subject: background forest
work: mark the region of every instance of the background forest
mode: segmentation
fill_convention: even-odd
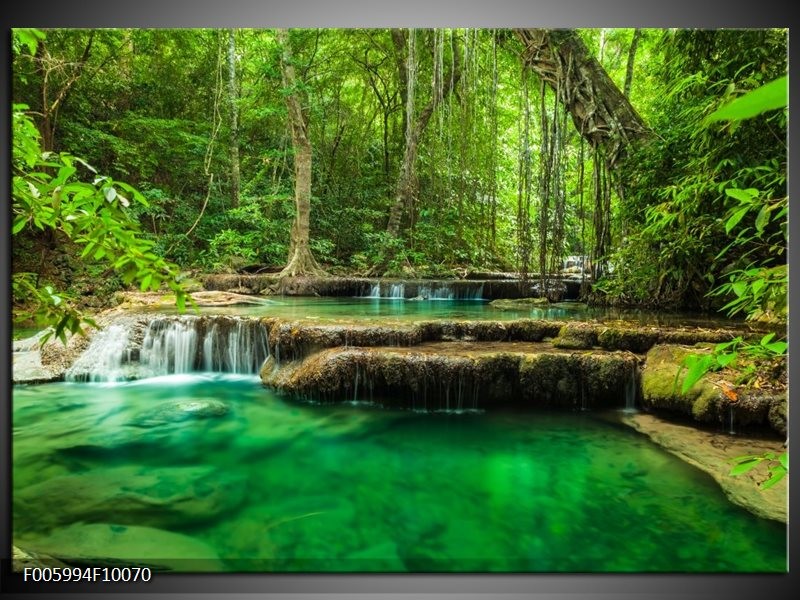
[[[101,305],[131,281],[153,290],[179,273],[280,271],[288,262],[295,216],[295,165],[300,137],[311,147],[310,252],[328,274],[458,276],[469,270],[514,271],[527,275],[559,272],[566,256],[587,256],[595,284],[584,291],[592,302],[657,308],[714,310],[782,321],[786,314],[786,110],[759,111],[716,121],[706,118],[727,103],[787,74],[787,36],[785,30],[687,30],[601,29],[576,31],[577,38],[633,107],[644,128],[638,137],[597,144],[583,134],[563,102],[571,93],[533,70],[525,36],[510,30],[466,29],[372,30],[16,30],[13,41],[14,163],[14,302],[21,310],[35,297],[52,308],[54,290],[66,290],[78,305]],[[70,189],[70,200],[100,197],[99,204],[65,213],[60,194]],[[136,235],[126,238],[114,224],[128,223]]]

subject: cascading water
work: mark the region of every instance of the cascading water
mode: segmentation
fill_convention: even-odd
[[[380,290],[380,282],[376,282],[371,288],[369,294],[364,297],[369,298],[379,298],[381,297]]]
[[[625,412],[635,412],[636,408],[635,404],[636,400],[637,383],[636,378],[636,367],[632,366],[625,383],[624,393],[625,397]]]
[[[121,325],[112,325],[95,334],[94,338],[89,346],[65,373],[65,380],[70,381],[115,381],[127,379],[123,364],[129,362],[131,354],[129,346],[129,330]]]
[[[158,319],[150,323],[143,341],[140,357],[140,362],[153,376],[191,372],[195,370],[195,360],[198,354],[197,347],[197,331],[194,323],[190,321]]]
[[[234,317],[207,317],[184,316],[180,317],[156,317],[147,323],[140,344],[136,343],[130,324],[114,324],[96,334],[88,348],[75,362],[66,375],[68,381],[109,381],[202,371],[244,374],[256,374],[269,355],[268,335],[265,327],[256,319],[245,319]]]
[[[405,283],[395,283],[390,285],[390,290],[389,299],[405,299]]]

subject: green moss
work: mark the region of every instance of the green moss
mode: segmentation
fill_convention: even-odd
[[[593,325],[577,324],[569,324],[562,326],[558,333],[558,337],[553,340],[553,346],[564,349],[590,349],[598,344],[598,338],[596,329]]]
[[[657,342],[659,335],[658,331],[653,331],[642,329],[627,329],[612,327],[601,330],[598,336],[598,344],[602,347],[609,350],[626,350],[637,353],[645,353]]]

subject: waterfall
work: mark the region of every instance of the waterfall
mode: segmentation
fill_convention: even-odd
[[[154,376],[178,373],[187,373],[195,370],[195,360],[198,355],[197,332],[195,325],[192,321],[184,320],[176,320],[158,319],[150,322],[142,344],[140,362]]]
[[[625,412],[636,412],[636,407],[635,405],[637,388],[636,375],[636,366],[633,365],[627,378],[625,384],[624,392],[625,398]]]
[[[89,347],[85,350],[65,373],[65,381],[116,381],[126,379],[123,368],[123,363],[130,360],[129,337],[129,332],[127,328],[121,325],[112,325],[95,334]]]
[[[390,291],[389,298],[392,299],[405,299],[405,283],[393,283],[390,287]]]
[[[376,282],[371,288],[369,294],[364,297],[369,298],[379,298],[381,297],[380,290],[380,282]]]
[[[438,283],[433,286],[429,285],[420,286],[420,295],[426,299],[431,300],[454,300],[454,293],[452,288],[447,284]]]
[[[736,433],[734,427],[734,407],[733,403],[730,403],[729,408],[729,433],[730,435],[734,435]]]
[[[226,316],[211,317],[183,316],[179,317],[157,317],[146,323],[138,323],[140,343],[136,343],[132,325],[113,324],[97,333],[89,346],[66,373],[67,381],[109,381],[202,371],[244,374],[256,374],[269,354],[267,330],[258,320]]]

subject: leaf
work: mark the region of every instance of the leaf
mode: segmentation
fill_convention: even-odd
[[[744,207],[738,210],[726,221],[725,228],[726,234],[729,234],[732,229],[736,226],[750,209],[749,205]]]
[[[785,353],[788,346],[787,342],[779,341],[765,345],[765,347],[772,352],[777,355],[781,355]]]
[[[15,219],[14,224],[12,228],[12,234],[14,235],[20,232],[24,228],[28,221],[28,217],[21,215]]]
[[[722,390],[725,395],[731,402],[735,402],[738,400],[738,396],[735,390],[723,384]]]
[[[741,475],[750,471],[757,466],[762,462],[762,457],[755,457],[750,460],[744,461],[738,464],[731,469],[729,473],[730,476],[736,476]]]
[[[729,353],[717,355],[717,360],[718,364],[722,367],[726,367],[738,357],[738,353],[734,352],[735,353]]]
[[[769,222],[769,214],[770,210],[768,205],[764,205],[760,210],[756,218],[755,225],[758,232],[761,233]]]
[[[724,120],[736,121],[754,117],[767,111],[786,107],[788,102],[788,77],[786,75],[759,87],[730,102],[714,112],[705,119],[706,124]]]
[[[759,195],[759,190],[752,188],[743,189],[735,188],[728,188],[725,190],[726,196],[727,195],[742,202],[751,202]]]
[[[684,362],[688,367],[688,371],[682,384],[681,393],[684,394],[690,390],[709,370],[715,360],[713,355],[687,355]]]
[[[778,459],[781,464],[787,471],[788,473],[789,467],[789,457],[788,452],[783,452],[778,458]]]
[[[141,291],[146,291],[147,289],[150,285],[152,278],[152,273],[147,273],[142,279],[140,286]]]
[[[760,485],[760,488],[763,490],[769,489],[779,482],[785,477],[787,473],[785,469],[781,468],[776,468],[775,470],[770,472],[771,477]]]
[[[741,297],[745,293],[747,286],[747,282],[738,281],[731,284],[732,289],[737,296],[737,297]]]
[[[115,199],[117,194],[116,189],[112,186],[110,186],[104,189],[104,196],[106,200],[106,201],[111,202]]]
[[[760,341],[760,345],[762,346],[766,346],[775,337],[775,333],[771,332],[763,336],[761,340]]]

